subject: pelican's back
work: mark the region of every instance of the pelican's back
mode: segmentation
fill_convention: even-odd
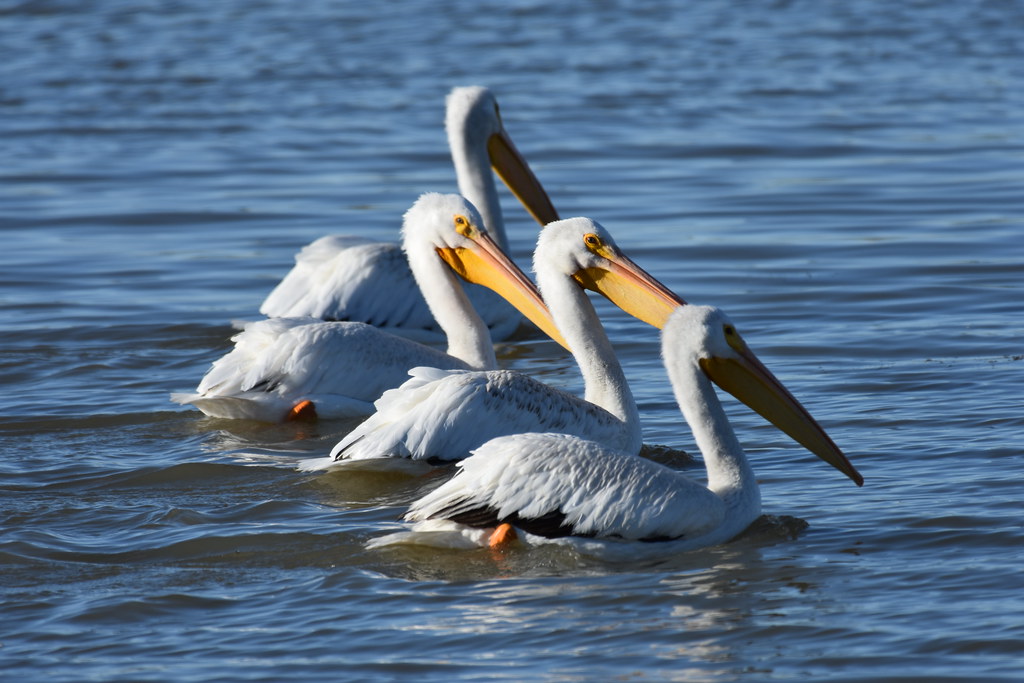
[[[405,518],[410,521],[443,519],[478,527],[491,527],[505,521],[532,534],[551,538],[577,536],[653,542],[697,537],[720,525],[725,511],[721,500],[702,485],[669,468],[593,441],[563,434],[532,434],[515,434],[491,440],[476,449],[471,457],[460,463],[457,476],[412,505]]]
[[[467,458],[471,450],[493,437],[526,432],[550,431],[589,435],[619,446],[624,437],[621,421],[606,411],[577,397],[516,372],[503,370],[481,372],[439,371],[427,368],[413,368],[409,382],[384,394],[376,403],[377,411],[336,446],[331,456],[338,460],[393,457],[446,461]]]

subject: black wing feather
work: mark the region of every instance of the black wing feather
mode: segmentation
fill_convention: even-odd
[[[497,509],[487,506],[468,508],[456,502],[432,515],[430,519],[444,519],[476,528],[487,528],[506,523],[534,535],[549,538],[559,538],[569,536],[578,536],[593,537],[593,533],[578,533],[568,521],[565,514],[560,510],[550,511],[539,517],[523,517],[516,513],[499,518]]]

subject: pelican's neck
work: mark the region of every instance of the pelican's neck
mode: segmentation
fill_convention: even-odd
[[[448,343],[447,353],[465,362],[471,369],[480,370],[497,369],[497,362],[489,330],[472,305],[455,273],[438,256],[433,248],[407,249],[407,255],[411,270],[434,318],[447,337]]]
[[[730,538],[744,529],[760,514],[760,494],[754,473],[734,432],[711,382],[694,362],[666,363],[676,398],[684,417],[689,425],[706,465],[709,489],[721,498],[727,506],[726,524],[739,527],[729,533]]]
[[[555,273],[537,272],[539,286],[556,324],[569,346],[580,368],[585,384],[585,400],[601,407],[622,420],[628,431],[628,442],[635,452],[639,452],[642,442],[639,412],[617,357],[592,303],[583,289],[571,278]]]
[[[456,174],[459,193],[472,203],[480,213],[487,230],[506,254],[509,248],[502,215],[498,193],[486,147],[486,141],[479,144],[472,144],[468,137],[467,132],[464,128],[448,131],[450,149]]]

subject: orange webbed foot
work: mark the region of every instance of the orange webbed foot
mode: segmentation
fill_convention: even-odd
[[[304,400],[297,403],[290,409],[285,417],[285,421],[312,421],[318,418],[314,403],[309,400]]]
[[[517,534],[514,528],[509,523],[502,523],[495,528],[488,538],[488,547],[492,549],[502,548],[518,538]]]

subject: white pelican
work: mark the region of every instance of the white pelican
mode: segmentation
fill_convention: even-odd
[[[601,293],[629,313],[659,328],[682,300],[625,256],[605,229],[588,218],[574,218],[551,223],[542,230],[533,259],[539,287],[552,316],[581,369],[585,384],[584,400],[515,371],[466,372],[416,368],[409,373],[414,377],[398,388],[387,392],[376,402],[377,411],[335,446],[329,457],[300,462],[300,470],[348,467],[402,467],[386,461],[404,458],[433,462],[468,458],[470,451],[492,437],[529,431],[555,431],[591,437],[636,454],[642,446],[639,414],[621,367],[584,287]]]
[[[557,341],[562,340],[535,286],[491,239],[474,207],[461,196],[429,193],[421,196],[404,217],[402,235],[409,263],[433,313],[448,337],[448,354],[360,322],[325,322],[310,318],[277,318],[253,323],[234,338],[235,348],[214,364],[193,395],[171,395],[176,402],[192,404],[210,416],[275,421],[299,417],[337,418],[363,416],[372,411],[372,404],[385,390],[402,384],[412,366],[427,365],[440,368],[487,369],[498,367],[487,327],[473,309],[454,273],[494,289]]]
[[[663,357],[680,409],[691,428],[707,469],[707,486],[675,470],[596,441],[560,434],[523,433],[496,438],[477,448],[472,456],[461,462],[456,476],[413,504],[404,519],[417,523],[412,531],[381,538],[375,545],[405,542],[461,547],[502,543],[520,530],[529,542],[556,542],[598,555],[631,557],[717,545],[738,536],[760,515],[761,503],[757,480],[710,382],[715,382],[821,458],[862,486],[863,478],[811,416],[753,354],[724,313],[713,307],[683,306],[673,313],[663,331]]]
[[[304,248],[296,257],[296,264],[261,305],[260,312],[269,317],[303,317],[364,322],[423,341],[439,341],[443,335],[415,284],[399,244],[375,241],[356,235],[322,237]],[[447,99],[446,127],[460,193],[479,209],[484,225],[504,252],[509,250],[496,186],[490,168],[496,172],[541,225],[559,219],[550,199],[503,127],[496,100],[486,87],[462,87],[453,89]],[[517,329],[522,319],[511,307],[485,288],[470,287],[470,298],[496,340],[506,339]]]

